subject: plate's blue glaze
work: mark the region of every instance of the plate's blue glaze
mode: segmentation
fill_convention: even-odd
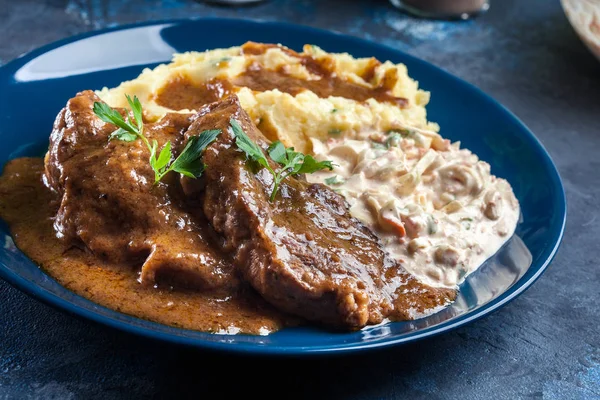
[[[435,315],[413,322],[385,324],[353,333],[333,333],[313,328],[287,329],[265,337],[241,335],[235,336],[215,335],[172,328],[121,314],[97,305],[66,290],[45,274],[13,245],[6,225],[0,223],[0,233],[4,242],[0,250],[0,276],[24,291],[45,302],[86,318],[131,332],[162,340],[216,349],[258,353],[297,354],[339,351],[354,351],[404,343],[440,333],[472,321],[501,307],[520,294],[540,276],[554,256],[562,237],[566,214],[565,198],[560,178],[549,156],[534,136],[514,115],[476,88],[423,61],[396,50],[359,39],[310,28],[285,24],[221,19],[166,21],[94,32],[58,42],[34,51],[0,68],[0,166],[13,157],[43,154],[54,117],[70,97],[80,90],[112,86],[138,75],[142,68],[169,60],[173,52],[206,49],[239,45],[248,40],[281,43],[298,50],[306,43],[314,43],[331,52],[348,52],[355,56],[374,56],[379,59],[405,63],[411,76],[419,81],[421,87],[432,92],[432,101],[428,107],[429,119],[441,123],[443,136],[461,142],[491,164],[493,173],[509,180],[522,206],[522,219],[517,228],[517,235],[462,285],[460,297],[453,306]]]

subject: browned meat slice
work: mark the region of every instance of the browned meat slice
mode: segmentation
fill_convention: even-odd
[[[93,103],[100,100],[90,91],[85,91],[71,99],[57,117],[50,139],[50,147],[45,159],[45,183],[63,197],[54,224],[58,235],[75,244],[82,243],[95,254],[114,262],[127,262],[141,264],[141,283],[152,284],[163,281],[206,289],[212,289],[230,285],[233,281],[231,264],[212,245],[211,229],[205,221],[199,221],[184,212],[177,200],[181,191],[176,176],[166,176],[163,182],[154,185],[154,174],[149,164],[149,151],[142,141],[125,142],[107,139],[116,127],[103,122],[92,112]],[[181,147],[184,132],[189,126],[192,117],[188,115],[171,114],[154,124],[145,124],[145,135],[158,141],[160,147],[169,140],[177,147]]]
[[[408,319],[433,307],[447,304],[454,296],[454,291],[434,289],[418,283],[384,253],[376,237],[364,226],[349,215],[345,201],[338,195],[323,185],[313,184],[294,178],[285,179],[275,202],[268,202],[273,182],[270,175],[264,168],[254,173],[237,147],[230,125],[230,118],[236,119],[249,137],[266,149],[266,141],[241,108],[236,97],[230,98],[204,107],[185,135],[195,135],[206,129],[220,128],[223,132],[205,152],[204,161],[207,166],[204,176],[205,184],[203,210],[214,229],[225,237],[225,248],[235,251],[235,262],[242,275],[266,299],[277,307],[294,314],[335,327],[353,329],[380,322],[385,318]]]

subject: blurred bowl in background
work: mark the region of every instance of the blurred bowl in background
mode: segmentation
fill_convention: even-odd
[[[489,9],[489,0],[390,0],[390,3],[397,8],[417,17],[432,19],[455,20],[460,19],[465,20],[483,13]]]
[[[600,0],[561,0],[563,9],[570,23],[581,39],[594,55],[600,60]]]
[[[257,3],[265,1],[266,0],[197,0],[195,1],[202,2],[203,2],[216,5],[229,6],[238,6],[253,5]]]

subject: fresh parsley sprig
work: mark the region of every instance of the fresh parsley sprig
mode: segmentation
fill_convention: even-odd
[[[324,179],[324,181],[327,185],[334,186],[343,184],[347,181],[338,175],[334,175],[334,176]]]
[[[133,114],[133,121],[128,113],[126,121],[121,114],[103,102],[95,102],[93,108],[94,113],[103,121],[114,125],[119,128],[109,136],[109,140],[115,139],[127,142],[131,142],[139,138],[144,142],[150,152],[149,163],[154,172],[156,185],[169,171],[174,171],[191,178],[198,178],[204,171],[205,165],[201,160],[202,152],[209,144],[213,142],[221,131],[217,129],[203,131],[199,135],[190,137],[185,147],[176,159],[172,162],[171,142],[169,140],[158,154],[158,142],[153,139],[151,144],[144,134],[142,105],[137,96],[132,97],[125,95]]]
[[[326,168],[332,170],[333,166],[332,161],[318,161],[311,155],[306,155],[300,152],[296,152],[293,147],[287,148],[279,141],[275,141],[268,147],[267,151],[271,159],[283,166],[276,171],[272,168],[262,149],[246,135],[238,122],[234,119],[230,119],[230,124],[233,132],[236,138],[236,145],[246,154],[247,158],[257,163],[268,170],[273,177],[274,185],[270,197],[270,202],[274,201],[280,186],[281,182],[291,175],[295,175],[307,173],[312,173]]]

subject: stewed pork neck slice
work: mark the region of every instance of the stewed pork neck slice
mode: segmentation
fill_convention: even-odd
[[[456,294],[453,290],[431,288],[416,281],[396,262],[388,257],[381,247],[377,238],[363,225],[349,215],[345,201],[337,194],[321,184],[311,184],[301,179],[290,177],[284,180],[274,201],[268,201],[274,183],[271,174],[250,164],[236,144],[230,121],[235,118],[249,137],[265,150],[267,142],[241,107],[236,97],[232,97],[203,107],[185,135],[195,135],[207,129],[221,129],[222,133],[205,151],[204,192],[193,190],[193,185],[184,185],[191,196],[202,195],[204,213],[215,230],[224,236],[226,249],[234,252],[234,262],[244,278],[268,301],[280,309],[330,326],[347,329],[357,329],[369,324],[379,323],[386,318],[399,319],[412,319],[450,302]],[[278,166],[274,162],[270,165],[277,171]]]
[[[181,189],[173,173],[157,184],[149,162],[149,151],[140,139],[130,142],[109,139],[110,134],[116,130],[115,126],[101,121],[93,112],[93,104],[100,99],[90,91],[85,91],[70,100],[57,117],[50,138],[50,146],[45,158],[45,184],[61,196],[61,204],[54,222],[56,234],[64,240],[75,245],[82,244],[97,256],[116,263],[129,262],[134,265],[141,265],[140,279],[142,283],[153,285],[163,281],[201,289],[215,289],[235,284],[231,263],[216,249],[209,224],[188,214],[182,207]],[[144,124],[145,136],[158,141],[160,148],[169,140],[177,148],[182,147],[183,133],[189,126],[193,116],[172,113],[154,124]],[[121,108],[121,115],[127,112]]]

